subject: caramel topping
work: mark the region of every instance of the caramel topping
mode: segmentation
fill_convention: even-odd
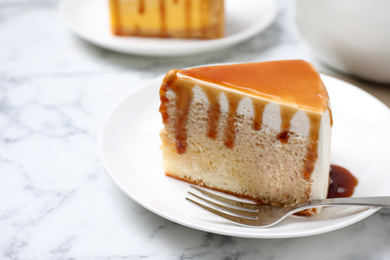
[[[218,128],[221,112],[219,96],[224,93],[227,99],[229,108],[225,127],[223,131],[223,140],[226,147],[233,148],[236,136],[237,111],[239,103],[245,95],[224,90],[228,88],[261,98],[252,98],[254,111],[253,120],[253,129],[257,131],[261,130],[264,110],[267,104],[273,100],[283,104],[288,104],[293,106],[280,105],[281,131],[277,137],[281,143],[288,143],[289,139],[291,120],[300,108],[305,108],[310,122],[310,142],[306,157],[303,176],[309,180],[318,156],[317,152],[318,148],[319,131],[321,122],[321,115],[317,112],[324,112],[328,109],[331,118],[331,112],[328,106],[328,94],[318,74],[311,65],[303,61],[278,61],[274,62],[255,63],[197,68],[186,70],[171,70],[164,79],[160,92],[161,105],[160,110],[164,124],[169,123],[169,116],[167,112],[167,99],[166,94],[169,89],[176,94],[175,128],[177,153],[181,154],[185,152],[187,143],[186,122],[193,95],[193,87],[197,84],[205,94],[209,102],[208,115],[208,127],[207,134],[211,139],[216,139],[218,134]],[[195,83],[192,79],[209,82],[219,86],[211,87],[206,84]]]
[[[167,110],[167,103],[169,100],[166,95],[168,88],[175,92],[176,96],[176,101],[175,105],[177,113],[176,112],[175,130],[176,146],[178,154],[182,154],[186,151],[187,143],[187,139],[186,124],[187,118],[193,95],[192,86],[189,86],[183,82],[179,82],[175,76],[171,76],[165,78],[163,83],[160,89],[160,101],[161,99],[160,113],[162,114],[163,122],[164,124],[168,123],[169,116]]]
[[[230,65],[203,67],[180,71],[180,76],[193,78],[220,85],[269,100],[287,104],[304,109],[323,113],[328,107],[328,94],[324,86],[318,73],[312,65],[302,60],[289,60],[285,61],[275,61]]]

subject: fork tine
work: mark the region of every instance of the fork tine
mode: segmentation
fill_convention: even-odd
[[[231,221],[244,225],[251,225],[250,221],[251,222],[255,222],[256,220],[255,218],[251,219],[240,217],[228,214],[217,210],[200,203],[197,202],[187,197],[186,199],[191,202],[200,207],[214,214],[224,218]]]
[[[257,211],[249,211],[245,209],[233,208],[229,206],[221,204],[220,204],[197,195],[191,192],[188,192],[188,193],[197,198],[207,203],[217,207],[226,211],[227,213],[234,214],[240,217],[251,219],[257,219]]]
[[[257,212],[259,205],[240,201],[226,198],[213,193],[207,191],[195,186],[191,185],[190,186],[190,187],[195,189],[201,193],[212,198],[230,205],[240,208],[245,208],[245,209],[250,211]]]

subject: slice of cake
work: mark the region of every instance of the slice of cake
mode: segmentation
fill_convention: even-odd
[[[194,68],[186,70],[171,70],[165,77],[160,90],[161,105],[160,109],[164,126],[160,134],[162,142],[163,164],[167,176],[193,183],[262,203],[280,206],[288,206],[314,199],[326,198],[328,189],[330,157],[330,141],[332,118],[327,91],[318,73],[312,65],[302,60],[288,60]]]
[[[224,0],[109,0],[112,33],[115,35],[126,36],[166,37],[212,39],[224,37]]]

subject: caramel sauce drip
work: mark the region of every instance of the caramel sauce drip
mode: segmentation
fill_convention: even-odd
[[[179,155],[185,153],[187,145],[187,138],[186,123],[189,110],[193,96],[193,86],[188,85],[183,82],[178,82],[176,77],[165,78],[160,91],[160,99],[161,101],[160,112],[162,116],[164,124],[168,122],[169,116],[167,110],[167,103],[169,100],[166,95],[167,90],[171,90],[175,93],[176,97],[176,105],[175,103],[176,111],[176,119],[174,127],[175,127],[176,131],[175,130],[176,148]]]
[[[186,0],[185,5],[185,22],[186,36],[187,38],[191,38],[191,0]]]
[[[171,70],[165,78],[160,91],[161,104],[160,109],[164,124],[168,123],[167,102],[170,102],[166,96],[167,91],[170,90],[174,92],[176,96],[176,110],[175,118],[176,146],[178,154],[183,154],[186,150],[187,142],[186,123],[189,110],[193,96],[193,91],[194,83],[188,80],[190,75],[196,74],[196,79],[202,79],[198,72],[201,71],[201,75],[209,74],[208,67],[205,67],[183,71]],[[226,147],[230,148],[234,147],[236,135],[237,109],[243,95],[237,95],[230,92],[224,92],[224,87],[218,88],[203,87],[198,85],[206,95],[209,102],[208,117],[208,127],[207,134],[211,139],[216,139],[218,134],[218,126],[221,113],[220,102],[219,97],[223,91],[227,99],[229,108],[224,131],[224,143]],[[305,161],[303,177],[309,180],[314,169],[315,163],[318,157],[317,153],[321,118],[317,111],[325,112],[324,101],[327,105],[328,99],[326,89],[321,89],[320,94],[316,93],[309,98],[304,98],[305,102],[297,104],[307,108],[311,108],[312,111],[305,111],[310,121],[310,128],[309,133],[310,141]],[[288,143],[290,132],[291,120],[299,108],[280,105],[281,126],[281,130],[277,137],[281,143]],[[264,110],[269,101],[260,99],[252,99],[254,109],[253,128],[261,131],[263,118]],[[234,77],[230,74],[234,70],[235,66],[230,67],[220,66],[224,68],[219,71],[214,68],[212,79],[206,81],[212,83],[237,89],[228,82],[215,80],[223,75],[227,76],[231,82]],[[244,87],[257,79],[258,85],[265,84],[264,80],[253,74],[250,81],[239,73],[235,75],[246,83],[239,90],[252,95],[260,89],[257,85],[256,91],[251,91]],[[312,91],[306,90],[306,92],[295,95],[292,93],[288,95],[298,96],[312,94]],[[287,94],[285,90],[280,90],[279,96],[285,97]],[[322,98],[320,104],[314,105],[313,101],[317,101],[319,96]],[[288,86],[284,87],[280,85],[278,89],[287,88],[292,85],[295,86],[295,83],[291,82]],[[243,64],[244,71],[245,73],[248,64]],[[278,98],[272,97],[267,99],[273,100]],[[264,97],[260,93],[258,96]],[[238,82],[237,78],[234,82]],[[331,111],[329,111],[331,118]]]
[[[186,123],[189,110],[193,94],[192,88],[181,87],[179,86],[175,92],[177,96],[176,104],[176,108],[178,112],[177,114],[176,127],[175,125],[176,130],[177,152],[182,155],[186,150],[187,144],[187,140]]]
[[[221,92],[211,91],[207,89],[204,89],[204,93],[205,93],[210,104],[209,106],[208,115],[208,137],[209,137],[216,140],[218,132],[217,130],[220,116],[221,112],[219,97]]]
[[[352,196],[354,190],[358,183],[358,181],[356,177],[354,177],[352,173],[346,169],[340,166],[332,164],[330,168],[330,184],[329,186],[327,198],[335,198],[348,197]]]
[[[160,0],[159,5],[160,3],[160,10],[161,22],[160,37],[165,37],[166,35],[166,13],[165,0]]]
[[[234,143],[236,136],[236,128],[235,124],[237,121],[237,109],[241,98],[239,96],[235,96],[231,94],[229,95],[228,93],[227,97],[229,106],[227,121],[224,138],[224,142],[226,147],[230,148],[234,147]]]
[[[280,108],[281,124],[281,131],[278,135],[278,139],[283,143],[288,143],[290,132],[291,120],[294,115],[297,111],[297,110],[281,106]]]
[[[168,123],[169,115],[167,109],[168,111],[167,105],[169,101],[168,97],[166,96],[167,90],[168,92],[167,85],[164,83],[163,83],[160,89],[160,98],[161,104],[159,110],[162,116],[163,125]]]
[[[122,28],[120,20],[119,4],[119,0],[110,0],[109,2],[111,13],[110,13],[112,24],[112,33],[115,35],[122,35]]]
[[[200,6],[201,22],[201,38],[206,39],[207,37],[207,32],[206,28],[208,23],[208,13],[207,11],[209,7],[208,6],[209,2],[205,0],[203,0],[200,2]]]
[[[328,109],[330,120],[330,125],[333,126],[333,117],[332,112],[329,106]]]
[[[317,151],[318,149],[319,132],[320,130],[321,118],[318,116],[314,114],[309,114],[307,113],[310,120],[310,142],[308,150],[306,155],[306,159],[304,167],[304,172],[303,176],[307,179],[311,179],[310,178],[315,166],[315,162],[317,161],[318,155]]]
[[[254,111],[253,125],[253,129],[257,131],[261,130],[262,128],[263,115],[265,107],[268,103],[269,102],[261,102],[258,100],[252,99]]]
[[[138,12],[142,15],[144,13],[145,9],[145,0],[139,0],[139,8]]]

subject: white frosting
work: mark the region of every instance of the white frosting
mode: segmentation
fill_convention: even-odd
[[[265,106],[264,112],[263,115],[263,119],[262,123],[265,125],[268,125],[269,129],[273,129],[277,132],[280,132],[281,128],[281,124],[282,120],[280,114],[280,105],[276,103],[269,103],[269,104]]]
[[[297,133],[302,136],[306,136],[305,137],[309,135],[310,127],[310,121],[305,111],[301,110],[299,110],[293,117],[290,123],[291,124],[290,129],[290,131]]]
[[[330,118],[329,109],[322,115],[319,137],[317,154],[318,152],[318,158],[315,164],[315,168],[311,176],[313,181],[312,186],[312,192],[311,197],[314,199],[319,199],[326,198],[327,194],[327,188],[329,184],[329,169],[330,163],[331,133]]]
[[[208,104],[209,106],[209,102],[206,95],[205,94],[202,90],[201,87],[197,86],[196,85],[193,89],[193,91],[194,101],[195,101]],[[172,93],[174,92],[170,91],[168,92],[172,92]]]
[[[270,128],[278,132],[282,129],[280,127],[282,120],[280,114],[280,104],[275,102],[271,102],[265,106],[263,117],[263,124],[267,125]],[[304,137],[308,136],[310,128],[310,123],[309,119],[304,110],[299,110],[293,117],[291,122],[290,130]],[[244,115],[249,117],[254,115],[254,110],[252,100],[254,98],[260,98],[252,96],[252,98],[249,97],[244,97],[240,102],[238,106],[237,112]],[[209,102],[201,87],[197,86],[193,87],[194,95],[194,101],[197,102],[205,103],[209,106]],[[228,112],[229,108],[228,101],[226,96],[223,91],[220,96],[220,104],[221,112],[224,113]],[[231,90],[233,92],[237,91]]]

